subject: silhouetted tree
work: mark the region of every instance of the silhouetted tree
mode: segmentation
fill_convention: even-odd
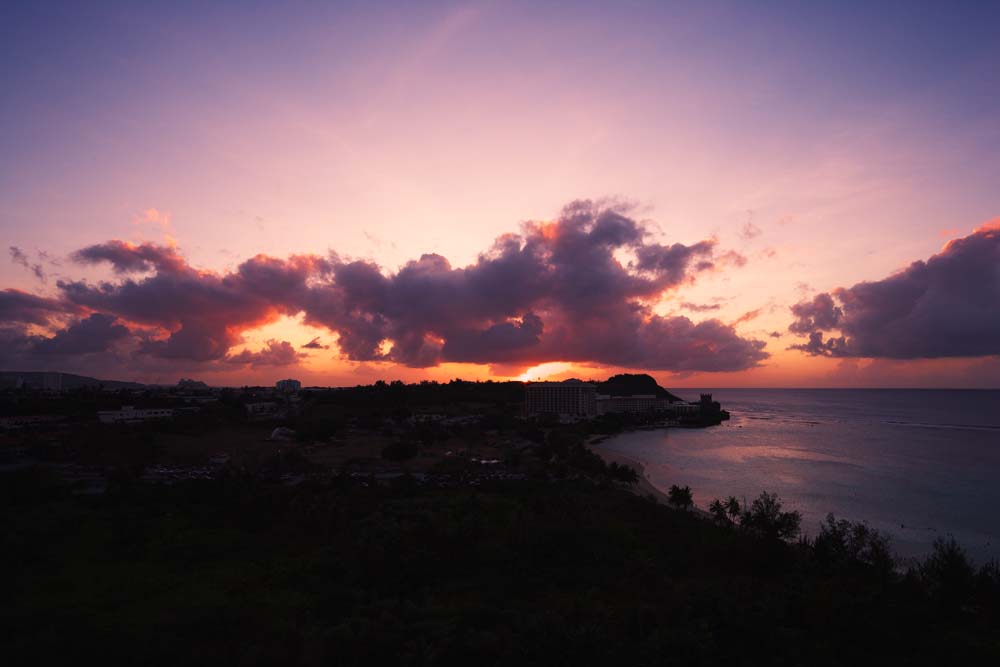
[[[738,520],[741,514],[741,505],[735,496],[730,496],[725,502],[725,508],[730,520],[734,523]]]
[[[637,483],[640,480],[637,472],[632,466],[623,465],[618,468],[618,479],[630,485]]]
[[[975,569],[966,552],[952,536],[947,539],[940,538],[934,541],[932,553],[919,568],[919,575],[930,594],[946,607],[954,607],[967,600],[973,589],[975,577]]]
[[[686,510],[693,504],[692,492],[689,486],[679,487],[676,485],[672,485],[669,490],[668,495],[668,499],[671,504]]]
[[[732,525],[736,524],[740,517],[741,509],[740,502],[733,496],[730,497],[724,501],[718,499],[713,500],[708,509],[717,523],[721,525]]]
[[[724,505],[717,497],[708,505],[708,510],[716,522],[723,525],[728,525],[731,521]]]
[[[814,555],[818,563],[829,569],[836,570],[860,564],[870,566],[884,576],[888,576],[895,568],[895,561],[891,551],[889,537],[879,531],[871,528],[866,523],[855,523],[842,519],[838,521],[832,513],[827,515],[825,523],[821,524],[820,531],[813,544]]]
[[[768,539],[781,539],[786,540],[794,538],[799,532],[801,521],[801,515],[798,511],[786,512],[782,511],[782,505],[778,496],[764,491],[758,498],[754,500],[749,509],[742,512],[740,522],[742,528]]]

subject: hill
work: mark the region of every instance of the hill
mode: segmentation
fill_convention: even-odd
[[[659,385],[654,378],[647,374],[617,374],[603,382],[597,383],[597,389],[598,393],[616,396],[643,395],[654,395],[660,398],[665,398],[673,402],[684,400]]]
[[[0,371],[0,387],[14,387],[25,386],[40,389],[67,390],[89,387],[103,387],[109,389],[140,389],[146,386],[140,383],[114,380],[104,380],[67,373],[35,371]]]

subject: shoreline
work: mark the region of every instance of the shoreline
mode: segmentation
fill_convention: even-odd
[[[586,446],[603,459],[606,464],[615,463],[632,467],[638,474],[639,480],[628,488],[632,493],[643,497],[652,496],[656,502],[673,507],[669,502],[669,496],[650,481],[645,464],[639,460],[624,454],[606,449],[599,444],[610,436],[602,435],[593,436],[586,442]],[[711,515],[707,511],[692,505],[690,511],[694,515],[703,518],[711,519]]]

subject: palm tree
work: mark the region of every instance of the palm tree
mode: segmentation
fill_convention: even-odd
[[[730,522],[736,523],[741,513],[741,505],[735,496],[730,496],[725,502],[724,506],[726,514],[729,516]]]
[[[669,490],[668,497],[669,503],[685,510],[693,504],[693,499],[691,490],[689,486],[679,487],[676,485],[672,485]]]
[[[708,509],[717,523],[727,525],[731,523],[726,507],[720,499],[716,498],[709,504]]]

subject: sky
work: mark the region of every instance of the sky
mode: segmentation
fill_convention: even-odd
[[[315,385],[351,385],[378,380],[599,377],[622,371],[649,372],[667,387],[1000,387],[1000,156],[1000,4],[978,2],[667,2],[573,3],[515,2],[62,3],[4,2],[0,24],[0,222],[6,255],[0,262],[0,370],[63,370],[106,378],[170,383],[189,376],[217,384],[268,384],[287,376]]]

